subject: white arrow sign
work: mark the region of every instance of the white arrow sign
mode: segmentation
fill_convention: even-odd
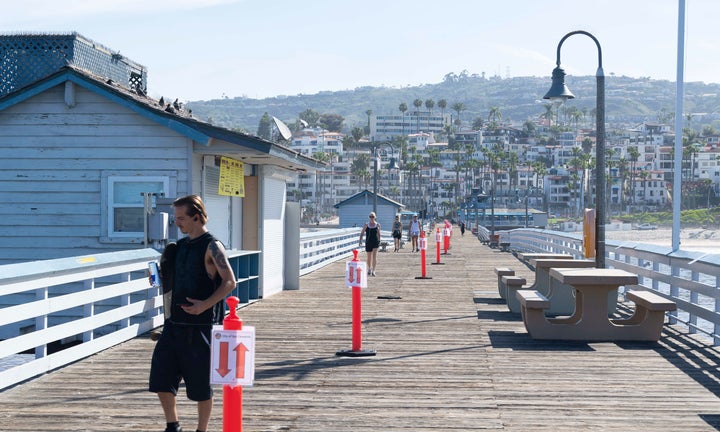
[[[255,327],[243,326],[243,330],[224,330],[222,325],[213,326],[212,334],[210,384],[226,384],[232,386],[252,386],[254,378]]]

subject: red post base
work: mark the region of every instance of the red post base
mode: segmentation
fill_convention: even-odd
[[[353,357],[366,356],[372,356],[376,355],[375,351],[362,349],[362,323],[361,300],[361,292],[362,290],[360,286],[352,286],[352,350],[344,350],[336,352],[336,356],[349,356]]]
[[[427,277],[426,274],[426,252],[425,248],[420,250],[421,256],[421,276],[419,277],[415,277],[415,279],[432,279],[432,277]]]

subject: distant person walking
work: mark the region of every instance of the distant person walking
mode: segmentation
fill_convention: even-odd
[[[418,243],[418,238],[422,229],[422,224],[418,220],[418,216],[414,215],[412,220],[409,225],[409,236],[411,239],[412,248],[412,252],[419,252]]]
[[[376,276],[375,271],[377,260],[377,255],[380,244],[380,232],[381,228],[379,223],[376,222],[376,214],[372,211],[369,215],[369,222],[364,224],[360,234],[359,245],[362,245],[363,235],[365,235],[365,248],[367,256],[367,269],[368,275]]]
[[[403,226],[399,215],[396,215],[393,223],[392,230],[392,236],[394,240],[394,252],[399,252],[401,245],[401,241],[403,229]]]
[[[465,222],[461,220],[460,225],[461,236],[464,236],[465,230]]]

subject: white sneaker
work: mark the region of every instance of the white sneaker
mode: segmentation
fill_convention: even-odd
[[[376,276],[375,270],[373,269],[372,268],[371,274],[372,276]]]

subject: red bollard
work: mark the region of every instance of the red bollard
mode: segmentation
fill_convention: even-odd
[[[223,432],[242,432],[242,401],[243,387],[240,385],[233,387],[227,384],[223,386]],[[231,296],[226,299],[229,309],[229,315],[224,319],[223,326],[223,330],[242,330],[242,321],[237,314],[236,309],[239,302],[239,297]]]
[[[415,279],[433,279],[426,276],[426,257],[427,241],[424,230],[420,232],[419,247],[421,255],[421,277],[415,277]]]
[[[353,250],[353,260],[348,265],[348,273],[346,282],[350,284],[352,291],[352,346],[351,350],[343,350],[336,352],[336,356],[345,356],[356,357],[377,355],[374,350],[362,350],[362,332],[361,289],[362,281],[367,278],[364,266],[358,265],[358,250]]]
[[[440,262],[441,249],[442,235],[440,228],[436,228],[436,232],[435,236],[436,240],[436,262],[430,264],[435,265],[443,265],[445,264]]]

